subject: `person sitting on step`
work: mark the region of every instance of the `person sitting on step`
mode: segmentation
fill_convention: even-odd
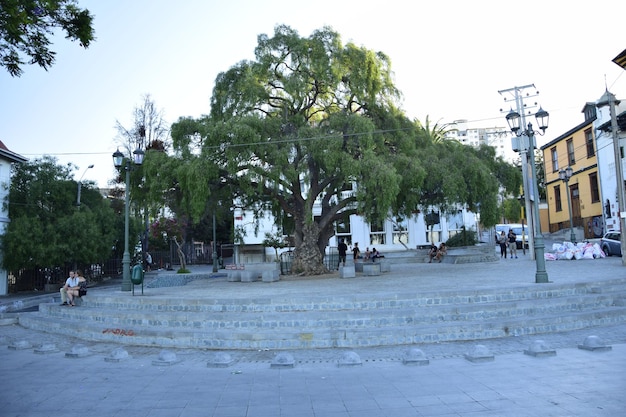
[[[432,263],[432,259],[436,257],[437,255],[437,246],[433,243],[431,243],[431,246],[428,253],[429,259],[429,263]]]
[[[447,248],[446,244],[442,242],[437,250],[436,258],[439,262],[440,263],[442,262],[443,258],[447,253]]]

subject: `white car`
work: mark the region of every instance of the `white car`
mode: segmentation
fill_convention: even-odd
[[[503,230],[506,236],[511,228],[516,235],[516,243],[517,249],[521,249],[523,244],[525,248],[529,248],[529,243],[528,238],[529,229],[528,225],[524,225],[515,223],[511,223],[507,224],[497,224],[495,227],[495,233],[498,237]]]

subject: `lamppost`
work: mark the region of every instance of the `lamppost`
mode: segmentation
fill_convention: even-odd
[[[216,247],[216,222],[215,211],[213,214],[213,244],[212,251],[213,267],[212,271],[215,272],[213,273],[218,272],[218,263]]]
[[[570,241],[575,244],[576,241],[576,236],[573,227],[573,222],[570,190],[569,187],[569,181],[573,174],[573,170],[569,165],[567,168],[559,171],[559,178],[565,182],[566,186],[567,198],[569,214],[570,230]]]
[[[86,173],[88,169],[90,169],[94,167],[94,164],[90,164],[84,171],[78,182],[77,188],[78,186],[77,193],[77,206],[80,207],[81,203],[81,192],[82,180]]]
[[[520,129],[520,114],[512,109],[506,116],[507,122],[512,132],[517,136],[528,136],[529,151],[532,159],[531,164],[531,177],[534,202],[533,206],[534,210],[533,217],[533,221],[535,230],[534,243],[534,247],[536,267],[535,283],[545,283],[549,282],[545,266],[544,249],[545,247],[541,229],[539,213],[539,193],[537,183],[537,177],[534,153],[535,146],[534,139],[535,134],[539,134],[543,135],[548,126],[549,113],[540,108],[535,116],[541,132],[533,130],[532,123],[528,123],[527,128]]]
[[[122,286],[121,291],[131,291],[130,267],[129,238],[129,205],[130,183],[130,172],[135,164],[137,166],[142,165],[145,154],[138,144],[137,148],[133,153],[133,160],[124,157],[124,155],[118,150],[112,154],[114,165],[117,169],[123,167],[126,172],[125,181],[125,222],[124,245],[124,250],[122,262],[123,274]]]

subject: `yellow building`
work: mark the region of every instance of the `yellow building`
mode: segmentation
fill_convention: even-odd
[[[596,109],[594,103],[587,103],[583,109],[586,121],[541,147],[543,153],[546,191],[546,197],[548,208],[549,232],[553,233],[563,229],[570,230],[570,216],[568,198],[569,193],[571,205],[571,219],[576,232],[576,239],[600,237],[603,231],[602,218],[602,204],[601,200],[593,122],[596,118]]]

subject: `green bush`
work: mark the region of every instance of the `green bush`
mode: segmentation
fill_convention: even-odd
[[[448,247],[453,247],[472,246],[478,243],[477,236],[476,232],[472,231],[467,231],[464,227],[461,232],[452,237],[445,242]]]
[[[177,273],[180,274],[186,274],[191,273],[191,271],[187,269],[181,268],[177,270]]]

